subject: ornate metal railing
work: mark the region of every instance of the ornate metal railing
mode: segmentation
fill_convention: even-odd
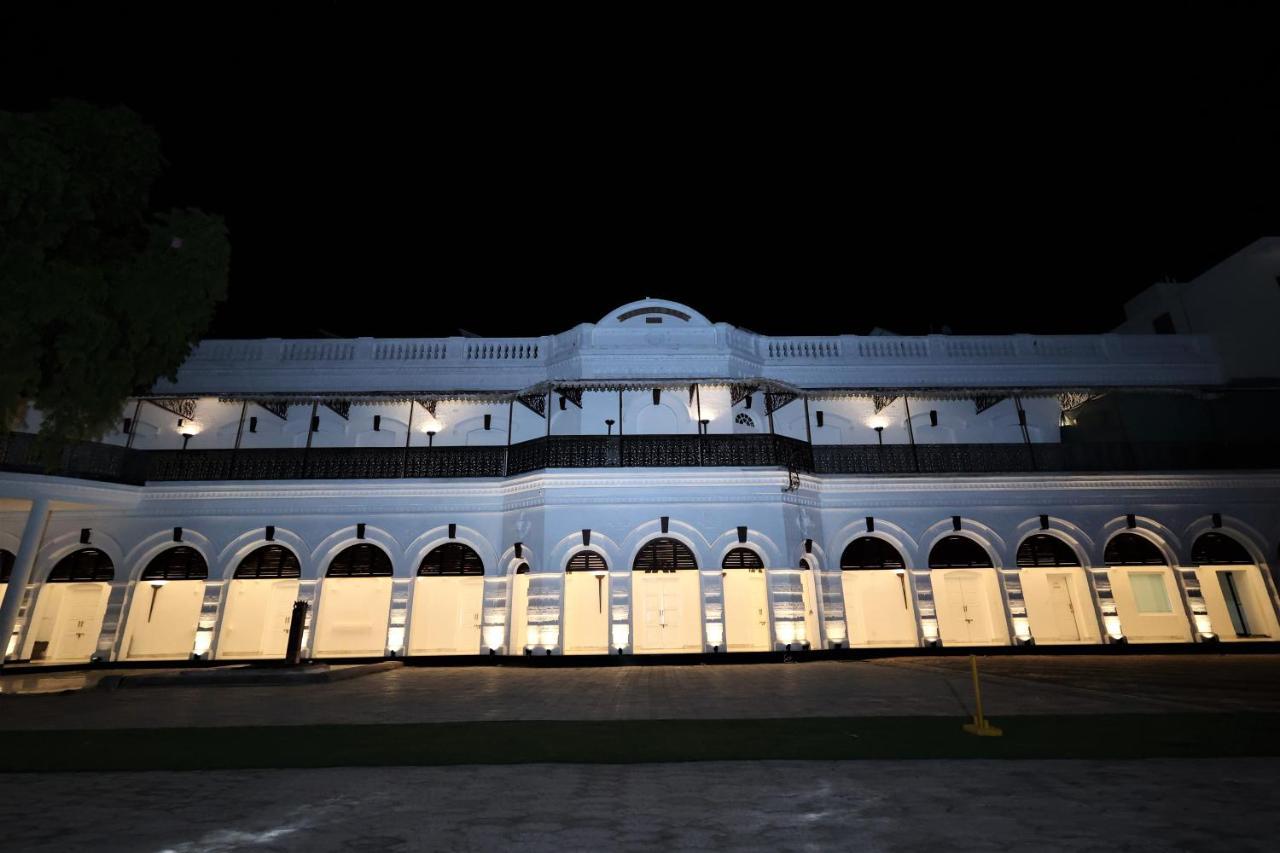
[[[0,469],[135,484],[151,481],[203,481],[500,477],[553,468],[657,467],[774,467],[821,474],[934,474],[1091,472],[1280,469],[1280,444],[1182,442],[1070,442],[1054,444],[959,444],[811,445],[785,436],[751,434],[725,435],[548,436],[509,446],[381,448],[295,448],[146,451],[86,442],[66,447],[52,466],[38,456],[33,434],[13,433],[0,437]]]
[[[822,474],[861,474],[1075,472],[1083,473],[1269,469],[1280,468],[1280,444],[1185,442],[1071,442],[1054,444],[968,444],[820,445],[812,447],[815,472]]]

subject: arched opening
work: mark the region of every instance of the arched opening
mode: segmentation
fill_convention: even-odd
[[[149,561],[134,589],[121,648],[123,659],[187,659],[192,655],[208,574],[207,563],[199,551],[188,546],[175,546],[161,551]]]
[[[1024,539],[1017,550],[1016,559],[1031,633],[1039,644],[1065,644],[1096,643],[1101,641],[1098,623],[1095,617],[1088,580],[1076,553],[1065,540],[1050,534],[1035,534]]]
[[[564,654],[607,654],[609,641],[610,607],[610,594],[607,562],[598,552],[583,549],[577,552],[568,560],[564,581]]]
[[[477,551],[462,542],[448,542],[435,547],[422,558],[414,581],[413,604],[410,625],[409,655],[472,655],[480,653],[484,587],[484,564]]]
[[[301,570],[299,560],[292,551],[280,545],[268,544],[257,548],[244,557],[237,566],[225,597],[216,657],[223,659],[283,658],[286,652],[293,606],[298,596]]]
[[[913,647],[919,643],[910,585],[906,576],[906,563],[903,557],[888,541],[875,537],[859,537],[850,542],[841,555],[841,584],[844,598],[847,633],[851,647],[869,647],[884,646]]]
[[[1269,640],[1280,635],[1280,629],[1263,576],[1254,559],[1240,542],[1226,534],[1210,531],[1198,537],[1192,546],[1192,559],[1214,632],[1224,641],[1250,641]]]
[[[114,566],[107,553],[95,548],[82,548],[65,556],[56,564],[39,594],[21,657],[34,661],[59,662],[86,662],[96,653],[114,573]]]
[[[989,553],[974,540],[964,536],[950,535],[936,543],[929,553],[929,564],[940,638],[944,644],[961,646],[1008,645],[1010,641],[999,581]]]
[[[1120,532],[1105,545],[1104,557],[1122,631],[1130,643],[1191,641],[1190,626],[1181,603],[1175,577],[1160,549],[1146,537],[1130,532]]]
[[[393,565],[390,557],[381,547],[369,543],[351,544],[334,556],[328,565],[322,587],[314,632],[313,655],[317,657],[362,657],[383,656],[387,650],[389,616],[392,588]]]
[[[722,573],[725,643],[727,651],[768,651],[771,646],[768,605],[768,587],[763,560],[755,550],[744,547],[735,547],[726,553],[722,561]]]
[[[701,593],[696,558],[687,545],[675,538],[661,537],[647,541],[638,552],[632,565],[632,614],[634,637],[633,648],[636,653],[680,653],[699,652],[703,651]]]

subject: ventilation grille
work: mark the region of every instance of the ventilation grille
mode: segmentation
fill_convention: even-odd
[[[112,561],[103,551],[93,548],[85,548],[63,557],[54,568],[49,577],[49,582],[111,582],[114,577],[114,567]]]
[[[460,543],[447,543],[433,549],[423,559],[418,570],[418,576],[478,576],[484,574],[483,562],[477,553],[467,545]]]
[[[633,567],[634,571],[670,571],[688,569],[698,569],[696,559],[690,549],[683,543],[677,540],[665,537],[652,540],[644,545],[636,557]]]
[[[167,549],[152,559],[142,574],[141,580],[205,580],[208,576],[207,562],[199,552],[189,546],[179,546]]]
[[[296,556],[288,549],[278,545],[267,545],[257,549],[245,557],[240,563],[233,576],[238,579],[287,579],[300,577],[300,565]]]

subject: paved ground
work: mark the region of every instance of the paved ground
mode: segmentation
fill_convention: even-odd
[[[0,799],[4,849],[16,853],[91,851],[309,851],[515,850],[526,851],[721,849],[749,850],[852,849],[865,851],[980,850],[1272,851],[1280,828],[1280,759],[1129,761],[742,762],[639,765],[545,765],[176,773],[0,775],[0,790],[22,793]]]
[[[868,662],[535,669],[516,667],[435,668],[407,667],[346,682],[316,685],[123,688],[115,691],[89,690],[59,695],[0,695],[0,729],[311,724],[488,720],[740,718],[876,715],[965,715],[971,713],[971,686],[965,658],[898,659]],[[1280,710],[1280,655],[1249,656],[997,657],[981,660],[988,714],[1140,712],[1214,710]]]

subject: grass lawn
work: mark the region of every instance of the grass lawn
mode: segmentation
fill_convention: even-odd
[[[478,764],[545,762],[616,763],[764,759],[1103,758],[1280,756],[1280,714],[1120,714],[1116,715],[1009,716],[992,720],[1005,731],[1002,738],[980,738],[961,732],[961,719],[937,717],[882,717],[727,720],[526,721],[367,725],[323,725],[0,732],[0,771],[147,770]]]

